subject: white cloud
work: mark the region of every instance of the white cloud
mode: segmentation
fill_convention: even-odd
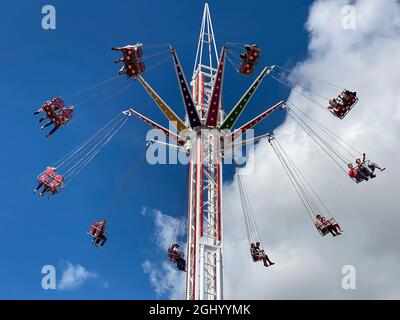
[[[62,277],[57,287],[62,290],[68,290],[75,289],[79,287],[90,278],[95,278],[98,276],[96,273],[87,271],[84,267],[78,264],[74,265],[67,261],[65,269],[63,270]]]
[[[146,206],[142,206],[141,211],[140,210],[141,215],[144,215],[142,216],[146,215],[147,211],[147,207]]]
[[[161,251],[161,256],[166,258],[163,262],[146,260],[142,265],[143,270],[149,277],[150,282],[154,289],[158,297],[164,295],[171,299],[182,299],[184,296],[184,291],[185,273],[177,271],[175,265],[166,262],[167,254],[167,250],[173,237],[174,232],[177,223],[177,219],[168,215],[164,214],[159,210],[153,210],[153,217],[155,229],[154,233],[157,249]],[[177,232],[178,237],[184,234],[184,223],[180,223]],[[183,244],[182,248],[186,247]]]
[[[347,299],[351,298],[368,299],[400,298],[400,255],[398,246],[400,242],[398,213],[400,202],[395,194],[400,176],[400,172],[396,167],[400,153],[398,147],[400,139],[400,4],[394,0],[359,0],[354,3],[357,14],[357,30],[344,30],[341,26],[341,7],[349,1],[333,0],[315,1],[306,24],[309,34],[309,58],[297,65],[292,76],[296,79],[303,79],[302,75],[310,76],[340,84],[349,89],[357,90],[360,101],[344,120],[340,121],[295,93],[288,98],[310,115],[328,127],[358,149],[367,153],[374,160],[388,167],[387,171],[370,182],[357,185],[351,182],[303,131],[289,118],[274,132],[277,138],[327,204],[345,230],[343,235],[336,238],[319,236],[306,214],[289,181],[268,143],[264,141],[257,146],[255,152],[255,171],[252,176],[244,177],[267,252],[276,265],[267,269],[260,264],[252,263],[245,237],[236,182],[225,184],[224,205],[225,225],[225,298],[240,299],[246,298],[265,299]],[[347,264],[355,265],[357,272],[357,290],[343,290],[340,285],[342,276],[341,267]],[[310,89],[324,96],[334,96],[340,93],[314,83],[309,83]]]
[[[184,273],[177,271],[175,266],[170,264],[166,262],[158,263],[154,263],[148,260],[146,260],[142,265],[143,271],[150,276],[149,277],[150,282],[154,289],[157,296],[167,295],[171,300],[183,299],[184,295]]]
[[[159,210],[153,210],[154,216],[156,242],[159,248],[166,251],[168,247],[173,236],[174,230],[176,223],[177,219],[168,215],[164,214]]]

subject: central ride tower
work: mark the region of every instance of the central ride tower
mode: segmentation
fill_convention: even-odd
[[[205,4],[196,56],[191,85],[193,99],[202,123],[202,128],[194,132],[190,139],[191,149],[191,158],[189,164],[189,169],[187,251],[186,296],[187,300],[223,300],[223,249],[222,180],[222,158],[223,136],[217,128],[221,124],[224,117],[224,113],[221,107],[222,71],[218,67],[218,55],[208,3]],[[216,101],[212,101],[214,83],[219,82],[216,86],[219,91]],[[214,122],[214,126],[208,126],[209,121]],[[212,102],[215,108],[209,108]],[[211,115],[211,111],[217,114]]]

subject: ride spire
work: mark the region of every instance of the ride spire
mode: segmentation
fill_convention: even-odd
[[[217,72],[218,58],[218,54],[211,17],[208,3],[205,3],[200,32],[199,39],[194,66],[192,79],[191,83],[193,96],[200,115],[204,123],[212,93],[215,76]]]

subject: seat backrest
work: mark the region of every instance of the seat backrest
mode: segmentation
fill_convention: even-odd
[[[59,175],[57,175],[47,184],[52,190],[53,191],[57,191],[56,189],[61,185],[63,181],[61,176]],[[61,177],[61,181],[60,178],[60,176]]]
[[[258,48],[252,47],[248,55],[247,59],[252,62],[255,63],[257,62],[260,56],[261,52],[262,51]]]
[[[143,54],[143,51],[142,46],[138,45],[137,47],[136,45],[136,54],[138,58],[142,58]]]
[[[60,175],[55,175],[54,180],[59,183],[62,183],[63,181],[63,177]]]
[[[64,101],[59,97],[55,97],[53,100],[53,106],[56,108],[54,109],[59,109],[64,107]]]
[[[52,177],[46,174],[47,173],[43,173],[37,178],[39,182],[44,184],[48,184],[52,178]]]
[[[43,172],[42,172],[38,178],[39,181],[46,183],[50,181],[50,180],[54,178],[55,173],[53,169],[49,168],[48,168]]]
[[[126,49],[122,49],[122,51],[125,63],[126,62],[132,62],[132,61],[134,58],[134,54],[135,54],[133,49],[129,48],[124,48]]]
[[[337,224],[335,219],[332,217],[329,219],[328,218],[328,222],[333,225],[336,224]]]
[[[59,184],[56,180],[52,179],[54,180],[52,180],[47,184],[48,186],[49,187],[54,190]]]
[[[51,168],[47,168],[44,173],[50,176],[54,176],[55,175],[55,171]]]

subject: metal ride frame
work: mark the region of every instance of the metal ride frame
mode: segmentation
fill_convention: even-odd
[[[185,121],[181,120],[167,104],[145,80],[140,74],[137,79],[169,120],[177,128],[177,133],[172,132],[134,110],[130,109],[123,112],[126,116],[134,115],[156,129],[160,130],[171,139],[176,141],[177,150],[185,150],[190,154],[188,182],[188,212],[187,245],[186,300],[223,300],[223,219],[222,178],[222,162],[224,155],[224,146],[235,146],[234,141],[273,112],[285,104],[281,101],[241,127],[231,132],[232,128],[254,93],[264,78],[272,71],[273,67],[265,67],[226,117],[222,107],[221,94],[223,86],[223,78],[225,66],[225,59],[228,48],[223,46],[219,58],[208,4],[205,4],[193,73],[189,89],[175,49],[171,48],[172,55],[181,92],[186,111]],[[239,143],[242,145],[266,136],[266,135]]]

